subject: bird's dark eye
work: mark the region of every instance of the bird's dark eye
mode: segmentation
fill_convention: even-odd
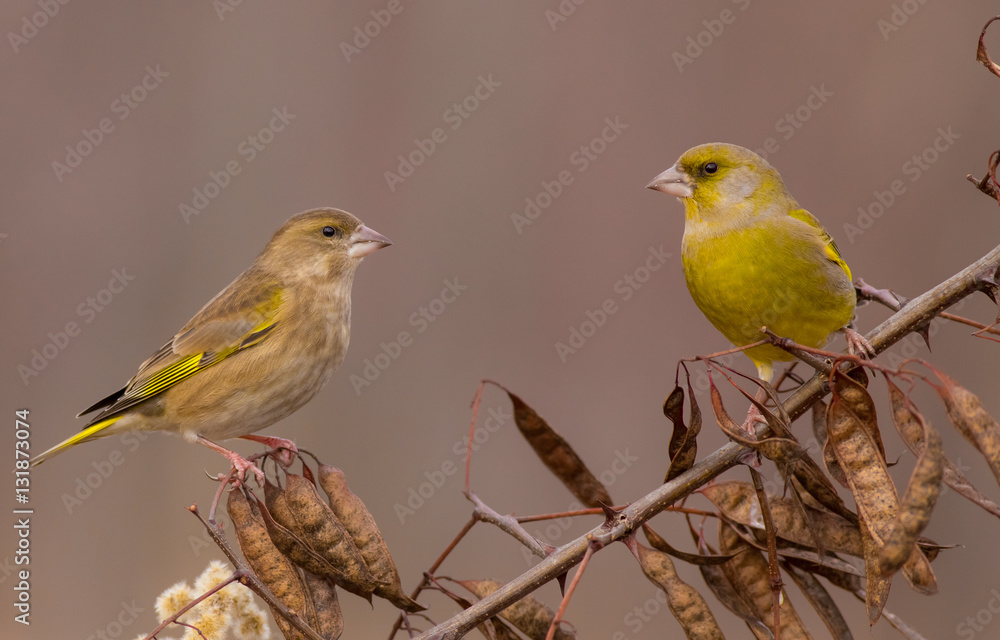
[[[711,162],[704,165],[703,170],[708,174],[713,174],[717,172],[718,168],[716,163]]]
[[[333,237],[338,235],[339,231],[338,229],[332,226],[327,226],[322,229],[323,235],[327,237]]]

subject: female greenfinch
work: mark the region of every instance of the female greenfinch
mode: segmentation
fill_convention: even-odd
[[[172,431],[224,454],[242,476],[251,465],[240,456],[212,441],[237,437],[294,449],[294,445],[284,439],[250,435],[295,412],[315,395],[344,359],[350,336],[351,291],[354,274],[363,257],[392,243],[347,212],[325,207],[293,216],[278,230],[251,266],[204,306],[171,340],[144,362],[126,386],[84,410],[80,415],[101,410],[80,432],[34,458],[34,466],[81,442],[129,431]]]
[[[646,187],[682,198],[686,219],[682,247],[682,263],[688,289],[698,308],[734,346],[743,346],[761,340],[764,325],[778,335],[810,347],[823,347],[833,332],[845,331],[851,351],[870,355],[871,347],[862,336],[850,328],[857,301],[850,270],[832,239],[813,215],[801,207],[787,190],[778,171],[763,158],[748,149],[731,144],[714,143],[697,146],[685,152],[672,167],[655,177]],[[765,344],[746,350],[762,380],[771,381],[774,361],[792,361],[793,356],[776,346]]]

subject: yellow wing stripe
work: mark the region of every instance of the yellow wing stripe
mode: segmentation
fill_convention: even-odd
[[[35,457],[30,463],[32,467],[36,466],[44,462],[48,459],[79,443],[92,438],[96,434],[124,417],[124,415],[117,415],[92,425]]]

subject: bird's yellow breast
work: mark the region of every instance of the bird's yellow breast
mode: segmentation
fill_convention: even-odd
[[[760,327],[766,326],[779,335],[811,347],[821,347],[831,334],[849,324],[853,317],[856,302],[853,286],[843,269],[824,255],[824,245],[788,216],[757,220],[754,224],[720,234],[693,232],[689,224],[682,245],[682,261],[688,289],[697,306],[719,331],[737,347],[761,340]],[[747,355],[757,363],[792,359],[790,355],[775,347],[767,345],[748,350]]]

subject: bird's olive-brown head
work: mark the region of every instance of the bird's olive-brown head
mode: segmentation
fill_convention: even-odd
[[[286,274],[295,274],[307,277],[333,277],[352,272],[364,257],[391,244],[389,239],[368,227],[352,214],[333,208],[312,210],[293,216],[276,232],[258,259],[258,263],[266,268],[276,267]]]
[[[654,178],[646,187],[682,198],[688,219],[705,220],[723,216],[738,216],[743,212],[762,211],[756,205],[779,197],[781,205],[789,204],[779,173],[766,160],[749,149],[727,143],[710,143],[694,147],[685,152],[674,165]]]

